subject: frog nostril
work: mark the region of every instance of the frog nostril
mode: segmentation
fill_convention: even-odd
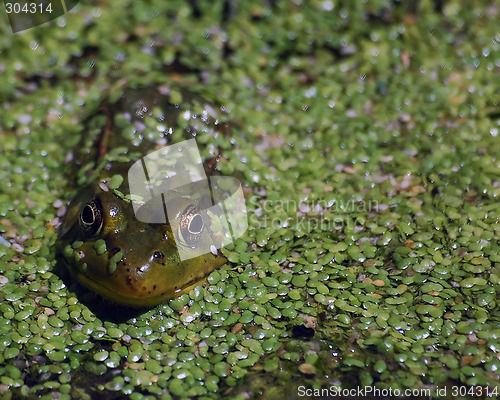
[[[122,250],[118,247],[115,247],[113,248],[109,251],[109,256],[110,258]]]

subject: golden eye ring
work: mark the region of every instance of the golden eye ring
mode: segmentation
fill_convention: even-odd
[[[201,238],[201,235],[204,228],[204,223],[203,218],[198,209],[192,204],[189,204],[183,212],[180,218],[179,229],[179,233],[180,237],[185,244],[189,247],[195,247]]]
[[[103,213],[102,204],[98,198],[94,198],[86,204],[83,207],[80,213],[79,220],[80,226],[83,233],[88,236],[94,236],[100,233],[103,225]]]

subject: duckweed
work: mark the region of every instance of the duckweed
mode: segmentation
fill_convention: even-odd
[[[110,189],[118,189],[121,185],[122,184],[124,179],[123,176],[119,175],[114,175],[109,182],[108,186],[109,186]]]

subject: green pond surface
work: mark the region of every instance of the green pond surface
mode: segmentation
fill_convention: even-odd
[[[293,399],[324,398],[343,388],[345,398],[356,398],[348,389],[370,388],[363,398],[393,398],[394,393],[433,398],[482,398],[500,391],[500,1],[270,1],[105,1],[82,1],[65,15],[46,24],[13,34],[5,12],[0,18],[0,398],[57,399]],[[169,99],[185,109],[183,89],[210,100],[225,130],[196,136],[202,155],[208,158],[216,148],[221,155],[218,168],[222,174],[236,176],[244,185],[249,226],[246,233],[223,251],[229,263],[211,273],[206,284],[150,309],[129,309],[97,298],[68,277],[54,246],[66,205],[78,189],[69,175],[77,149],[90,148],[106,121],[106,111],[128,86],[174,87]],[[115,121],[126,144],[133,138],[133,129]],[[168,137],[169,133],[146,126],[146,134]],[[186,121],[179,117],[179,132]]]

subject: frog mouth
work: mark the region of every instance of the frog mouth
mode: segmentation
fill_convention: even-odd
[[[147,307],[151,307],[183,293],[185,288],[180,289],[176,292],[170,294],[166,292],[153,296],[138,297],[129,295],[125,295],[111,289],[107,286],[80,273],[79,272],[76,276],[77,281],[86,288],[87,288],[96,293],[103,298],[110,300],[118,304],[130,307],[138,308]],[[192,287],[197,286],[194,283]],[[187,291],[191,290],[190,287]]]
[[[121,293],[113,290],[109,287],[91,278],[72,268],[71,268],[74,276],[80,285],[96,293],[101,297],[120,305],[135,308],[141,308],[152,307],[168,300],[186,293],[198,286],[203,285],[206,281],[208,274],[203,277],[194,277],[183,286],[172,290],[167,290],[153,296],[150,295],[142,297],[127,295]]]

